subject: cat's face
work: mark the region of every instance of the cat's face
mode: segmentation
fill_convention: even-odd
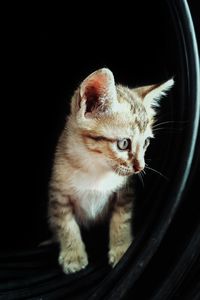
[[[121,176],[128,176],[132,174],[141,172],[145,166],[145,153],[151,138],[153,137],[152,128],[155,112],[154,107],[157,103],[158,98],[173,85],[173,79],[161,85],[154,85],[132,89],[119,85],[115,85],[113,74],[110,70],[104,68],[93,73],[83,81],[72,102],[72,113],[74,114],[82,141],[85,149],[91,157],[95,157],[97,163],[106,169],[111,170]]]
[[[133,108],[128,104],[122,102],[121,111],[119,107],[119,112],[114,112],[96,119],[90,120],[90,128],[81,130],[81,134],[86,147],[91,154],[96,156],[102,160],[100,161],[110,168],[119,175],[123,175],[125,176],[142,171],[145,165],[144,159],[144,155],[149,143],[149,139],[153,136],[151,128],[152,120],[152,115],[149,116],[143,107],[139,105],[134,109],[135,113],[133,113]],[[126,98],[124,93],[123,98],[123,102]]]

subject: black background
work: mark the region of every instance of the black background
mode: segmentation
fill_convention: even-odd
[[[46,6],[12,6],[5,8],[4,15],[2,41],[2,63],[1,116],[2,124],[1,147],[3,151],[1,158],[1,169],[2,181],[0,219],[1,251],[34,248],[50,235],[46,221],[47,190],[54,150],[58,136],[64,125],[66,114],[69,110],[69,100],[75,88],[90,72],[102,67],[109,67],[113,72],[117,81],[133,87],[142,84],[160,82],[174,76],[176,84],[169,96],[161,103],[160,121],[176,120],[175,124],[166,126],[165,130],[158,133],[147,154],[151,160],[150,164],[168,177],[169,181],[149,171],[144,179],[144,188],[138,180],[138,199],[135,205],[135,229],[139,237],[149,216],[155,216],[154,223],[159,222],[159,213],[166,204],[159,196],[163,190],[167,191],[178,175],[177,169],[181,155],[181,149],[185,147],[184,133],[187,129],[187,119],[180,123],[180,115],[183,110],[190,112],[190,107],[180,107],[179,99],[184,91],[180,92],[181,71],[172,21],[166,13],[166,1],[145,1],[138,3],[133,3],[116,3],[112,9],[108,9],[108,3],[73,3],[67,7],[54,7],[54,3]],[[190,187],[185,194],[185,198],[157,254],[136,286],[134,292],[140,294],[143,299],[151,299],[144,295],[153,295],[154,291],[159,289],[159,284],[164,281],[174,268],[182,250],[187,247],[198,220],[199,210],[197,201],[199,176],[199,153],[197,153]],[[178,295],[182,300],[186,298],[200,272],[197,265],[195,270],[187,280]],[[191,0],[189,3],[199,41],[200,28],[197,1]],[[190,253],[195,252],[195,246],[193,242]],[[155,265],[156,261],[162,261],[162,265]],[[93,236],[95,244],[100,240]],[[145,228],[147,237],[150,229]],[[146,282],[144,290],[142,285]]]

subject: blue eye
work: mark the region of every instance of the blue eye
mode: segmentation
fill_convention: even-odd
[[[125,139],[121,139],[117,141],[117,146],[119,150],[126,150],[130,148],[131,143],[130,139],[129,139],[123,138]]]

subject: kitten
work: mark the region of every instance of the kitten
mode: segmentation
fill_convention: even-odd
[[[127,188],[129,175],[140,173],[145,167],[144,155],[149,143],[150,138],[153,137],[152,126],[154,121],[155,111],[159,98],[173,86],[173,79],[161,84],[140,87],[133,89],[120,85],[115,84],[113,73],[105,67],[91,74],[83,81],[75,92],[71,100],[71,112],[67,120],[66,125],[58,141],[49,189],[49,220],[50,226],[60,246],[59,262],[66,274],[78,271],[86,267],[88,263],[88,259],[84,244],[82,240],[79,225],[88,226],[109,214],[110,218],[109,239],[109,264],[114,267],[118,262],[132,242],[131,223],[132,216],[133,194],[131,187]]]

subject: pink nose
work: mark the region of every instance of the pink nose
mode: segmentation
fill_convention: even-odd
[[[136,174],[137,173],[138,173],[142,171],[143,170],[143,166],[140,164],[138,160],[134,160],[133,168]]]

